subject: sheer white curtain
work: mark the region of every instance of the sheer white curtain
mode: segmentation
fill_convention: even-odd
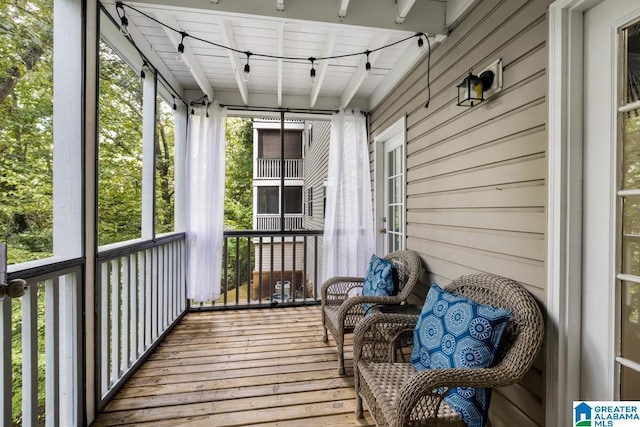
[[[327,187],[327,202],[323,243],[323,280],[336,276],[364,276],[371,256],[375,249],[374,244],[373,216],[368,144],[365,118],[359,110],[353,110],[346,112],[341,109],[339,113],[333,114],[329,156]]]
[[[209,117],[206,117],[206,109],[202,108],[190,117],[187,157],[187,199],[186,204],[188,269],[187,273],[188,287],[188,297],[200,302],[215,300],[220,296],[220,288],[222,256],[225,176],[225,143],[226,109],[221,109],[216,101],[208,107]]]

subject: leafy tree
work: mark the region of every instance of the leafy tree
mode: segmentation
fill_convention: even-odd
[[[98,207],[99,239],[100,245],[140,238],[142,187],[142,86],[140,77],[105,43],[100,42],[99,120]]]
[[[253,163],[253,120],[245,118],[228,118],[226,126],[226,177],[225,200],[225,225],[230,229],[251,229],[253,220],[252,215],[253,196],[252,191]]]
[[[2,238],[8,245],[9,264],[50,256],[52,249],[52,116],[53,112],[52,57],[52,0],[24,1],[14,0],[0,2],[0,225],[3,234]]]
[[[226,125],[226,175],[224,208],[225,228],[231,230],[247,230],[252,228],[252,207],[253,203],[252,188],[253,166],[253,120],[244,118],[228,118]],[[251,252],[247,247],[250,243],[247,239],[227,239],[227,290],[235,289],[237,282],[237,274],[240,278],[240,283],[249,283],[251,273],[248,263]],[[238,265],[236,270],[236,260]]]

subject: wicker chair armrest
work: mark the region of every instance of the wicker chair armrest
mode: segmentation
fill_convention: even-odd
[[[361,277],[339,277],[334,277],[324,282],[321,288],[321,300],[323,305],[330,300],[335,304],[338,304],[348,298],[348,292],[352,289],[357,288],[361,288],[365,279]]]
[[[359,295],[346,299],[341,305],[338,311],[338,318],[342,323],[348,314],[354,314],[358,313],[362,314],[362,304],[370,304],[371,306],[380,305],[397,305],[404,301],[397,296],[381,296]]]
[[[509,370],[499,366],[490,368],[460,369],[429,369],[418,372],[409,379],[403,386],[397,398],[397,414],[400,425],[407,425],[413,412],[425,414],[436,419],[439,406],[447,391],[454,387],[485,387],[490,388],[506,386],[514,383],[519,380],[509,375]]]
[[[410,329],[414,329],[417,323],[419,316],[415,315],[388,313],[372,313],[359,322],[354,331],[354,368],[356,368],[359,360],[367,360],[383,362],[387,362],[390,347],[393,345],[393,338],[397,337],[400,332]]]

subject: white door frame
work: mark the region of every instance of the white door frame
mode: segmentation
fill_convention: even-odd
[[[404,171],[404,187],[403,191],[404,197],[404,234],[403,239],[406,239],[406,159],[407,155],[406,150],[406,115],[403,116],[379,134],[375,136],[373,142],[375,165],[375,173],[374,177],[375,181],[374,202],[374,224],[376,235],[376,252],[382,254],[384,247],[384,241],[385,235],[381,234],[379,230],[385,212],[384,187],[384,171],[385,153],[384,146],[385,142],[398,135],[402,136],[403,156],[402,166]]]
[[[571,419],[572,401],[596,396],[600,400],[616,399],[615,362],[612,337],[605,342],[596,361],[599,367],[604,357],[604,369],[595,366],[582,352],[584,329],[591,330],[588,322],[603,321],[581,315],[583,310],[589,310],[593,302],[585,302],[585,294],[593,290],[584,288],[582,275],[584,270],[582,241],[583,203],[583,130],[586,111],[583,107],[584,62],[584,13],[604,0],[558,0],[549,7],[549,103],[549,149],[548,154],[547,291],[546,418],[547,425],[569,425]],[[614,134],[616,88],[615,77],[603,76],[603,85],[594,103],[611,110],[610,125],[605,131],[610,135]],[[597,369],[600,376],[581,383],[581,373],[585,368],[590,373]],[[610,177],[609,189],[614,195],[615,183],[615,167],[611,164]],[[603,300],[608,320],[615,312],[615,302],[609,304]],[[612,63],[611,76],[614,75],[617,53],[612,51],[606,60]],[[599,295],[614,302],[615,291],[600,291]],[[611,37],[615,37],[617,21],[611,23]],[[610,200],[609,214],[613,219],[614,207]],[[615,230],[615,221],[611,221],[611,230]],[[612,324],[607,326],[613,337]],[[614,264],[612,254],[609,269]],[[598,349],[584,349],[590,352]]]
[[[580,392],[582,262],[582,155],[583,103],[582,93],[583,71],[583,13],[603,0],[558,0],[549,6],[548,115],[549,145],[548,153],[547,238],[546,276],[547,281],[546,368],[546,425],[570,426],[573,400],[579,400]]]

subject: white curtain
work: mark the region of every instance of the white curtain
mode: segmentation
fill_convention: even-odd
[[[375,249],[374,242],[373,217],[369,154],[365,117],[358,109],[346,112],[341,109],[339,113],[333,114],[329,156],[327,187],[327,202],[323,243],[323,280],[336,276],[364,276],[371,256]]]
[[[188,269],[187,273],[188,287],[188,297],[200,302],[216,300],[220,295],[223,235],[224,199],[225,177],[225,140],[226,110],[219,107],[218,103],[214,102],[207,109],[202,108],[190,117],[187,153],[187,199],[186,204]]]

